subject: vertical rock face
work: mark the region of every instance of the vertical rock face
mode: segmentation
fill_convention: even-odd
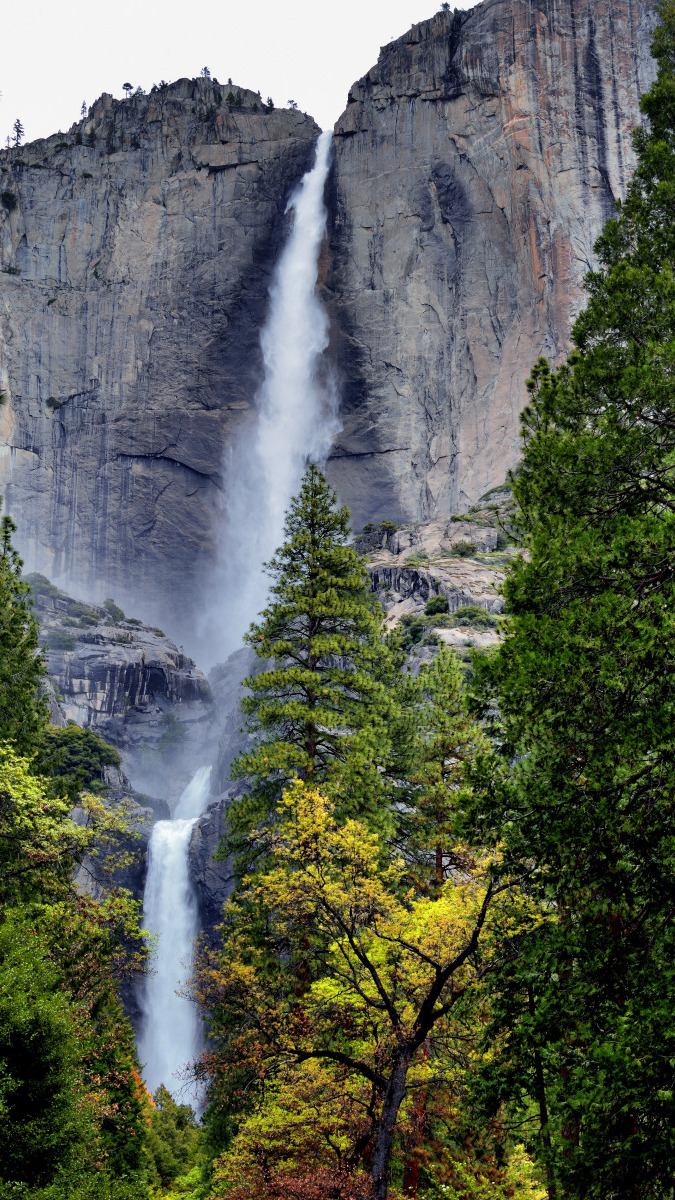
[[[225,454],[249,419],[260,374],[259,334],[266,312],[270,275],[283,238],[288,194],[309,165],[319,128],[301,112],[264,112],[259,97],[201,80],[186,80],[119,102],[105,95],[70,133],[0,153],[0,387],[8,397],[0,410],[0,489],[19,524],[19,545],[28,566],[94,601],[111,594],[189,643],[192,615],[204,593],[202,575],[213,559]],[[425,520],[464,509],[502,479],[518,457],[518,419],[529,369],[540,353],[556,361],[565,353],[595,238],[625,188],[634,162],[630,135],[655,67],[648,53],[656,0],[487,0],[470,12],[442,12],[384,48],[377,66],[353,88],[336,130],[330,237],[321,261],[322,283],[333,314],[333,351],[342,381],[343,425],[329,469],[357,524],[366,519]]]
[[[224,452],[250,413],[259,375],[258,334],[266,309],[270,275],[283,234],[287,196],[310,162],[318,127],[300,111],[263,111],[259,96],[201,80],[185,80],[118,103],[105,94],[70,133],[0,153],[0,382],[7,399],[0,411],[0,488],[19,523],[19,545],[27,563],[64,585],[77,585],[93,600],[113,592],[123,603],[144,602],[143,611],[156,620],[190,614],[194,578],[211,555]]]
[[[348,107],[336,126],[331,242],[326,284],[333,310],[336,350],[343,381],[343,429],[331,465],[332,476],[356,519],[423,519],[462,509],[499,481],[518,458],[518,414],[525,400],[524,381],[539,354],[558,360],[567,350],[571,324],[583,301],[582,280],[592,263],[592,246],[615,202],[624,192],[634,161],[630,131],[640,122],[639,99],[655,74],[648,46],[655,21],[654,0],[488,0],[470,12],[442,12],[384,48],[377,66],[351,90]]]

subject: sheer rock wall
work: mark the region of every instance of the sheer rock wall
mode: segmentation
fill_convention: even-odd
[[[383,48],[377,65],[350,90],[348,107],[336,126],[330,250],[326,265],[326,292],[332,307],[335,349],[343,385],[343,430],[335,448],[330,472],[356,520],[421,520],[462,511],[503,478],[520,453],[518,415],[526,400],[525,379],[540,354],[559,361],[568,348],[571,323],[583,302],[582,281],[593,261],[592,244],[624,191],[634,162],[630,132],[640,120],[639,99],[655,75],[649,49],[655,0],[487,0],[469,12],[442,12]]]
[[[183,80],[152,93],[117,101],[105,94],[70,132],[0,153],[0,386],[7,399],[0,411],[0,490],[19,525],[18,542],[28,567],[96,601],[110,593],[183,637],[199,587],[198,575],[212,557],[225,450],[249,415],[260,375],[259,330],[265,316],[270,275],[286,228],[285,209],[290,191],[309,165],[319,127],[300,111],[262,111],[259,96],[243,90],[239,107],[227,103],[228,88],[210,80]]]
[[[271,273],[287,226],[287,196],[310,162],[318,126],[301,112],[263,110],[258,96],[243,91],[237,108],[227,103],[227,85],[188,79],[120,102],[104,95],[69,133],[0,153],[0,381],[7,398],[0,410],[0,489],[19,526],[18,541],[28,567],[95,601],[111,594],[188,645],[214,554],[226,452],[251,417],[261,368],[259,342]],[[515,464],[525,379],[540,353],[556,361],[565,353],[596,236],[627,183],[634,160],[630,135],[655,67],[648,53],[656,0],[487,0],[469,12],[442,12],[383,48],[378,64],[354,87],[336,128],[334,169],[329,187],[330,233],[321,261],[321,285],[332,315],[332,352],[342,386],[344,422],[328,468],[358,527],[366,520],[423,521],[465,511]]]

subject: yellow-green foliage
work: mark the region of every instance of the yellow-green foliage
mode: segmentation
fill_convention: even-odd
[[[222,954],[201,961],[198,993],[212,1014],[212,1053],[220,1088],[239,1088],[258,1102],[219,1165],[217,1186],[234,1191],[247,1171],[250,1184],[273,1163],[275,1171],[306,1170],[308,1165],[356,1167],[365,1144],[382,1136],[382,1112],[396,1072],[404,1061],[408,1090],[396,1109],[403,1127],[413,1119],[414,1097],[422,1092],[459,1094],[474,1052],[491,964],[518,933],[542,918],[512,884],[493,885],[490,874],[497,855],[455,844],[455,874],[431,897],[406,886],[407,866],[398,858],[383,864],[379,837],[354,819],[338,824],[332,802],[318,790],[296,782],[284,795],[271,841],[274,861],[226,910]]]

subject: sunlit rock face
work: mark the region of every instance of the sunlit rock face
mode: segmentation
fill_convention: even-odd
[[[502,478],[519,454],[518,415],[526,400],[525,379],[540,354],[558,361],[568,348],[571,324],[583,302],[582,281],[593,262],[592,245],[625,189],[634,161],[630,132],[640,120],[639,99],[655,75],[648,47],[655,19],[653,0],[488,0],[469,12],[442,12],[384,48],[377,66],[350,90],[348,107],[336,126],[330,253],[327,257],[326,290],[332,301],[335,349],[343,384],[343,428],[331,466],[332,476],[357,519],[418,520],[463,510]]]
[[[285,208],[290,191],[311,162],[318,127],[300,111],[263,111],[258,95],[224,86],[203,80],[181,80],[152,94],[116,101],[105,94],[70,132],[0,153],[0,384],[7,398],[0,412],[0,489],[19,524],[18,542],[28,566],[96,601],[109,593],[183,636],[199,590],[195,581],[212,556],[224,457],[250,412],[260,374],[259,330],[265,316],[270,278],[286,228]]]

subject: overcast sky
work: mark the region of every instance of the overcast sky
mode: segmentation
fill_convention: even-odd
[[[124,81],[149,89],[156,82],[197,75],[205,64],[223,82],[231,76],[235,83],[271,96],[279,108],[294,98],[300,108],[312,114],[323,128],[331,127],[344,108],[349,87],[376,62],[380,46],[440,9],[440,0],[266,0],[60,0],[16,0],[3,6],[0,58],[0,145],[4,142],[17,116],[24,123],[27,141],[66,129],[78,118],[83,100],[89,105],[105,90],[120,98]],[[452,7],[471,8],[476,0],[452,0]]]

